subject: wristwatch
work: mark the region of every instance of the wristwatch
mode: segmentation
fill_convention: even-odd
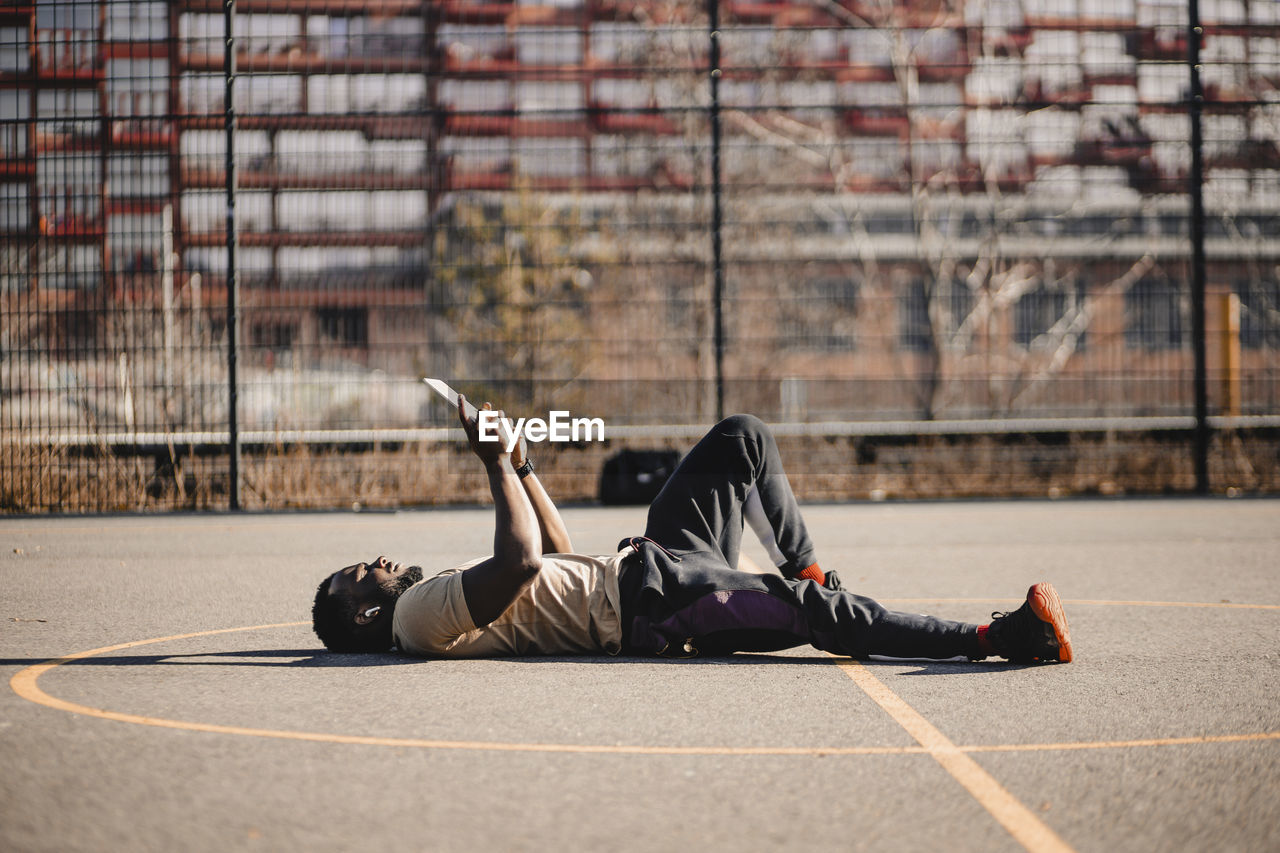
[[[522,465],[515,469],[515,471],[518,476],[522,480],[534,472],[534,467],[531,458],[527,458]]]

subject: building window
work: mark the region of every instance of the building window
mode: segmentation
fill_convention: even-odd
[[[167,117],[169,110],[169,64],[165,58],[144,59],[110,59],[107,63],[107,85],[108,108],[112,119],[112,132],[116,139],[135,134],[157,134],[167,132],[169,125]]]
[[[345,48],[348,55],[374,57],[412,57],[421,55],[424,43],[425,29],[422,19],[402,17],[384,18],[377,16],[343,19],[329,19],[332,24],[339,21],[346,26],[345,42],[340,40],[335,46],[339,49]],[[331,35],[336,37],[339,33],[331,29]]]
[[[1041,336],[1049,336],[1049,341],[1061,340],[1078,316],[1084,301],[1083,288],[1078,280],[1042,282],[1041,286],[1022,295],[1014,308],[1014,341],[1024,347],[1032,347]],[[1083,349],[1085,340],[1083,329],[1076,338],[1075,349]]]
[[[839,276],[830,276],[809,280],[798,285],[789,298],[778,303],[778,332],[782,344],[790,349],[828,352],[852,350],[855,345],[856,310],[859,287],[857,280]]]
[[[92,289],[97,287],[102,278],[101,253],[97,247],[90,245],[70,245],[66,246],[50,246],[39,256],[37,272],[41,287],[56,289]]]
[[[622,65],[636,65],[650,61],[658,45],[672,42],[673,38],[670,26],[650,21],[645,25],[629,22],[598,21],[591,24],[590,35],[590,56],[595,60]]]
[[[168,171],[168,159],[166,155],[141,154],[131,152],[127,154],[111,154],[108,159],[108,176],[110,196],[114,198],[133,198],[162,196],[167,195],[169,188]]]
[[[901,298],[899,332],[900,344],[903,349],[916,352],[934,352],[934,331],[930,313],[930,304],[941,299],[940,307],[944,309],[940,318],[942,324],[938,331],[944,339],[949,339],[969,315],[973,307],[973,295],[961,277],[949,282],[939,282],[929,289],[922,278],[914,278]]]
[[[368,343],[368,311],[364,308],[324,308],[317,311],[319,330],[322,340],[346,347],[365,347]]]
[[[520,174],[535,177],[577,177],[586,174],[586,149],[582,140],[573,138],[520,138],[515,141],[515,158]]]
[[[27,184],[6,183],[0,185],[0,232],[20,232],[27,231],[31,226],[29,190]]]
[[[506,27],[502,25],[465,26],[461,25],[443,24],[437,31],[437,44],[443,51],[450,63],[460,64],[511,57],[513,50]]]
[[[154,41],[168,38],[167,4],[161,0],[113,0],[107,4],[107,31],[106,40],[111,41]]]
[[[1182,297],[1178,284],[1164,277],[1147,277],[1134,284],[1125,294],[1125,342],[1131,348],[1158,349],[1175,349],[1181,347],[1183,338]]]
[[[90,30],[95,29],[98,13],[98,0],[41,0],[37,4],[37,27],[41,29],[67,29]]]
[[[93,139],[97,136],[100,124],[98,113],[98,94],[90,90],[70,90],[48,89],[37,92],[37,137],[44,142],[59,144]]]
[[[299,327],[297,322],[276,320],[256,322],[252,327],[252,341],[254,345],[280,352],[288,351],[292,349],[298,337]]]
[[[567,28],[535,27],[523,27],[515,31],[513,35],[516,60],[523,65],[575,65],[581,62],[581,37],[578,30]]]
[[[928,308],[928,298],[923,280],[913,279],[901,299],[899,308],[900,312],[900,343],[903,349],[916,352],[927,352],[933,349],[932,334]]]
[[[162,268],[161,250],[164,230],[162,216],[158,214],[115,214],[107,219],[107,233],[108,255],[111,261],[111,268],[119,272],[130,273],[154,273]]]
[[[1241,280],[1236,282],[1235,290],[1240,302],[1240,343],[1243,348],[1280,348],[1280,280]]]
[[[95,155],[69,155],[57,157],[37,157],[36,162],[37,178],[42,232],[48,235],[85,233],[99,226],[101,211],[101,160]]]
[[[27,155],[28,145],[28,128],[30,121],[30,92],[24,89],[0,90],[0,158],[9,159],[23,158]]]
[[[40,70],[57,74],[77,74],[91,72],[97,62],[100,39],[98,32],[98,0],[58,0],[58,2],[42,2],[36,5],[37,49]]]
[[[29,70],[30,63],[28,31],[24,28],[10,27],[0,27],[0,72],[25,73]]]

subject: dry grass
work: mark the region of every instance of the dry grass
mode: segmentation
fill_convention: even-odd
[[[1186,434],[1109,435],[862,438],[782,438],[779,444],[798,498],[808,501],[1187,493],[1194,489],[1194,473]],[[246,509],[386,508],[487,502],[487,487],[477,464],[461,443],[427,443],[367,449],[361,452],[283,446],[245,449],[241,462],[241,503]],[[101,449],[74,453],[64,449],[0,443],[0,513],[51,513],[222,509],[228,505],[229,461],[225,455],[204,456],[166,448],[154,456],[120,457]],[[1280,430],[1221,433],[1213,441],[1210,472],[1216,493],[1280,493]],[[564,503],[594,502],[604,459],[625,445],[612,440],[603,444],[543,446],[536,448],[538,471],[552,496]]]
[[[0,444],[0,512],[88,512],[140,510],[146,508],[145,493],[146,476],[144,459],[125,460],[92,452],[85,454],[64,448],[7,443]]]

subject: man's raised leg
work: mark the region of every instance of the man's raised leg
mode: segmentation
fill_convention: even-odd
[[[685,457],[650,507],[645,536],[673,552],[708,551],[719,555],[727,567],[737,566],[743,526],[744,505],[750,492],[755,489],[779,551],[797,569],[816,563],[815,553],[771,433],[763,422],[751,415],[733,415],[713,427]]]

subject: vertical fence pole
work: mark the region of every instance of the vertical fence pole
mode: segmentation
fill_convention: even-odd
[[[1191,281],[1192,334],[1193,340],[1195,425],[1194,447],[1195,491],[1202,494],[1209,492],[1208,458],[1209,438],[1207,390],[1206,292],[1205,215],[1203,196],[1203,143],[1201,117],[1204,99],[1200,73],[1200,46],[1203,33],[1199,16],[1199,0],[1189,0],[1188,7],[1187,57],[1190,82],[1188,103],[1191,157],[1190,183],[1192,260]]]
[[[228,391],[229,395],[228,417],[229,467],[229,510],[240,510],[240,445],[238,425],[238,380],[237,371],[239,314],[238,297],[239,282],[236,255],[238,244],[235,214],[235,199],[237,179],[234,147],[237,123],[233,97],[236,72],[234,26],[235,0],[224,0],[224,76],[225,82],[224,105],[225,128],[226,232],[227,266],[226,278]]]
[[[721,128],[719,92],[721,74],[720,63],[719,0],[708,0],[708,12],[711,146],[712,192],[713,307],[716,399],[716,421],[725,417],[724,360],[725,345],[723,317],[724,277],[722,254],[722,232],[723,228],[722,205]]]

